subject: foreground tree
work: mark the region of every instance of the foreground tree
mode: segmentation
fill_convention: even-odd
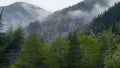
[[[82,55],[81,52],[80,47],[80,43],[78,41],[77,34],[75,31],[74,33],[70,33],[68,39],[69,44],[68,53],[66,57],[67,62],[67,66],[65,67],[70,68],[79,68],[80,67],[80,63]]]
[[[120,50],[120,45],[117,45],[117,48],[114,53],[110,53],[107,55],[106,56],[104,60],[105,67],[103,68],[120,68],[120,52],[119,54]]]
[[[0,14],[0,49],[4,44],[4,33],[2,32],[3,26],[2,20],[3,10],[2,10]]]
[[[31,33],[29,37],[26,39],[25,40],[25,41],[22,47],[21,51],[21,55],[16,61],[12,66],[11,64],[11,68],[39,68],[39,64],[40,65],[43,63],[41,62],[43,58],[42,57],[42,46],[44,46],[44,42],[43,41],[38,39],[35,33]]]
[[[6,42],[5,37],[5,33],[1,30],[3,30],[3,26],[4,26],[2,22],[3,8],[0,14],[0,68],[7,68],[8,62],[9,64],[8,59],[6,55],[5,50],[6,44],[5,46]]]
[[[62,40],[60,36],[58,39],[57,37],[57,40],[53,42],[49,45],[48,44],[49,48],[48,46],[48,51],[46,53],[46,58],[45,63],[51,68],[65,68],[66,64],[65,61],[65,57],[67,53],[68,45],[69,44],[65,41],[63,41],[63,38]]]
[[[9,64],[10,64],[14,63],[17,58],[19,57],[20,53],[21,46],[23,45],[24,36],[24,32],[21,26],[19,26],[13,33],[12,28],[12,26],[6,33],[6,44],[5,51],[6,49],[5,54],[6,52],[8,59],[9,57]]]
[[[96,39],[94,37],[90,36],[82,36],[78,38],[78,39],[80,43],[80,49],[82,53],[82,57],[81,62],[80,60],[81,66],[78,68],[97,68],[97,66],[96,66],[98,62],[100,54],[100,46]]]
[[[104,68],[104,59],[107,54],[112,53],[113,53],[116,48],[116,45],[119,43],[120,39],[119,40],[120,36],[115,33],[114,34],[110,28],[109,30],[107,30],[103,32],[98,34],[97,39],[99,42],[101,46],[99,47],[101,47],[100,54],[100,59],[101,57],[99,64],[98,63],[99,67]]]

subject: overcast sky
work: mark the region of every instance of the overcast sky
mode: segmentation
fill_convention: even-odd
[[[64,8],[75,4],[81,1],[84,1],[82,0],[0,0],[0,6],[3,6],[8,5],[15,2],[25,2],[33,4],[42,8],[49,11],[53,12],[57,10],[63,9]]]

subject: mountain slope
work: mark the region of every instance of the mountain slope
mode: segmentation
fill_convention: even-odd
[[[112,7],[107,11],[100,15],[92,21],[92,23],[88,26],[86,30],[87,34],[91,33],[92,30],[92,33],[96,34],[104,31],[105,30],[112,28],[113,32],[115,31],[114,28],[115,30],[114,26],[115,28],[116,24],[120,22],[120,8],[119,10],[120,6],[120,2],[116,4],[114,4],[116,5]],[[119,26],[119,25],[118,24],[118,26]]]
[[[30,4],[21,2],[17,2],[8,6],[0,7],[0,9],[3,8],[4,8],[3,18],[4,20],[3,21],[7,27],[11,26],[12,24],[15,29],[20,23],[20,21],[23,27],[24,25],[24,27],[30,23],[32,21],[33,21],[37,20],[42,21],[48,16],[50,12],[49,12],[45,10]]]
[[[59,35],[63,36],[62,37],[66,36],[69,32],[77,29],[78,28],[83,28],[84,26],[85,25],[89,23],[93,20],[93,18],[102,13],[106,10],[111,6],[114,5],[110,3],[113,1],[117,1],[115,0],[84,0],[84,1],[70,7],[64,9],[60,11],[58,11],[50,15],[46,20],[46,21],[43,22],[45,23],[40,24],[41,28],[40,28],[39,32],[41,32],[43,37],[47,40],[49,41],[53,40]],[[31,25],[30,25],[31,27],[33,26]],[[29,28],[28,30],[30,31]]]

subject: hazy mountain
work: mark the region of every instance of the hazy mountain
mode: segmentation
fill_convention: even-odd
[[[0,7],[0,9],[4,7],[3,20],[4,24],[8,27],[12,25],[15,29],[21,22],[21,25],[25,27],[27,25],[32,21],[33,21],[37,20],[42,21],[48,16],[50,12],[47,11],[36,6],[26,3],[21,2],[17,2],[8,6],[6,6]]]
[[[110,7],[113,6],[114,3],[120,1],[118,0],[85,0],[77,4],[64,9],[59,11],[57,11],[50,15],[46,20],[46,21],[43,22],[45,23],[40,24],[40,28],[39,28],[38,32],[41,32],[42,36],[43,37],[48,41],[50,41],[54,39],[59,35],[63,36],[62,37],[66,36],[69,32],[78,28],[83,28],[84,26],[85,25],[91,22],[93,19],[94,18],[98,15],[102,13]],[[32,30],[37,30],[35,29],[34,28],[36,26],[34,25],[33,24],[39,24],[37,23],[39,22],[35,23],[32,22],[32,25],[30,24],[30,27],[28,25],[28,27],[29,29],[31,27],[33,28]],[[30,33],[31,28],[30,30],[28,29],[28,30]]]
[[[118,27],[120,26],[120,8],[119,10],[120,6],[120,2],[116,4],[114,4],[116,5],[112,7],[107,11],[97,17],[91,22],[89,26],[87,26],[85,30],[86,34],[91,34],[91,33],[95,35],[109,29],[112,29],[113,34],[114,33],[119,32],[120,34],[119,30],[120,30]]]
[[[28,33],[35,30],[39,33],[41,33],[42,37],[47,41],[49,41],[54,40],[58,35],[62,35],[60,36],[65,37],[69,32],[77,29],[78,28],[83,28],[86,24],[90,23],[93,19],[106,10],[107,11],[109,7],[113,6],[115,2],[116,2],[120,1],[120,0],[85,0],[75,5],[69,7],[62,10],[51,13],[45,10],[27,3],[19,2],[12,4],[8,6],[4,6],[3,21],[7,27],[12,25],[15,29],[21,22],[22,26],[28,31],[25,33]]]

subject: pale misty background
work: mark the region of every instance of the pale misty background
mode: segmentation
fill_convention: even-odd
[[[79,2],[84,1],[82,0],[0,0],[0,6],[3,6],[8,5],[15,2],[25,2],[38,6],[47,10],[53,12],[57,10],[59,10],[69,6],[71,6]]]

